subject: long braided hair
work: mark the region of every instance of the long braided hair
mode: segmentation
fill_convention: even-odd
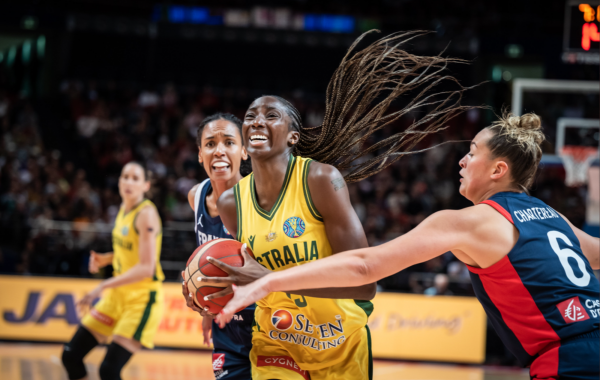
[[[303,127],[299,111],[288,101],[280,97],[271,95],[284,105],[292,122],[290,127],[300,132],[300,138],[294,149],[293,154],[312,158],[320,162],[329,164],[346,173],[344,177],[347,182],[356,182],[378,173],[405,155],[423,151],[409,151],[427,136],[448,128],[447,122],[468,109],[481,107],[464,106],[460,104],[464,92],[474,87],[463,87],[455,77],[442,73],[450,63],[468,63],[464,60],[439,56],[417,56],[402,50],[400,46],[415,38],[432,32],[424,31],[415,31],[395,33],[376,41],[364,49],[352,54],[359,43],[367,34],[379,31],[373,30],[362,34],[352,45],[332,77],[327,88],[325,113],[323,123],[317,127]],[[410,126],[364,149],[363,145],[372,134],[393,123],[403,116],[421,110],[425,114],[418,120],[414,119]],[[393,101],[410,92],[412,98],[400,109],[386,114]],[[435,90],[438,86],[447,84],[457,85],[456,90]]]

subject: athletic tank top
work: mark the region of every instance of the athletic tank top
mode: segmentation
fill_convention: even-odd
[[[582,252],[577,238],[570,226],[557,212],[540,200],[524,193],[502,192],[483,202],[497,210],[519,230],[518,241],[508,255],[490,267],[483,269],[468,266],[476,295],[486,311],[490,322],[506,346],[524,366],[529,365],[537,356],[558,345],[563,340],[598,329],[600,309],[599,296],[600,290],[599,283],[593,273],[589,262]]]
[[[234,188],[236,202],[238,231],[237,239],[250,247],[259,263],[271,271],[280,271],[333,255],[332,250],[326,235],[323,219],[313,204],[307,181],[311,159],[290,156],[283,185],[276,202],[269,212],[262,209],[257,200],[253,173],[241,180]],[[269,337],[273,345],[285,348],[302,369],[309,370],[324,368],[339,362],[352,353],[352,347],[344,344],[347,337],[363,328],[373,307],[370,301],[357,301],[349,299],[330,299],[307,297],[286,293],[274,292],[257,302],[255,318],[259,331]]]
[[[125,273],[134,266],[139,263],[139,235],[135,225],[136,218],[141,210],[146,207],[156,207],[151,201],[146,199],[126,214],[121,206],[115,221],[115,225],[112,231],[112,242],[114,255],[112,264],[114,269],[113,274],[115,276]],[[133,288],[156,288],[161,286],[164,276],[160,262],[160,258],[162,242],[162,223],[161,229],[156,236],[156,263],[154,276],[146,278],[136,283],[125,285],[122,287]]]
[[[197,188],[194,199],[195,226],[197,245],[200,246],[208,241],[220,238],[229,239],[234,238],[225,227],[221,220],[220,216],[211,217],[206,206],[206,197],[212,190],[210,179],[205,179]],[[252,313],[241,313],[237,313],[231,323],[247,321],[247,319],[251,322],[253,317]],[[254,304],[243,310],[254,312],[255,306]]]

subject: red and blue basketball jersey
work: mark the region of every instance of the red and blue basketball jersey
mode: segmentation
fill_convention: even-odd
[[[557,212],[540,200],[523,193],[504,192],[496,194],[484,203],[496,209],[519,230],[519,239],[507,256],[487,269],[469,267],[475,293],[487,313],[488,319],[506,346],[524,366],[530,365],[537,356],[558,345],[564,340],[597,330],[599,326],[600,304],[599,300],[600,286],[587,259],[582,253],[579,241],[570,226]]]

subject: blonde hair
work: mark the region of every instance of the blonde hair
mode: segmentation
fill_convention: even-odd
[[[526,191],[528,190],[533,183],[538,166],[542,156],[541,143],[546,139],[542,129],[540,117],[533,113],[529,113],[519,117],[508,112],[504,111],[497,121],[493,122],[487,129],[493,132],[495,135],[488,140],[487,145],[492,154],[492,158],[502,157],[507,159],[510,164],[511,175],[513,179],[514,184]]]

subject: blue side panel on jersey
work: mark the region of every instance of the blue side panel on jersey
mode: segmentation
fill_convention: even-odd
[[[582,253],[579,241],[569,224],[561,216],[553,217],[547,211],[552,209],[540,200],[523,193],[503,192],[489,198],[496,202],[509,212],[520,235],[517,243],[510,252],[508,256],[523,283],[546,320],[561,339],[565,339],[598,329],[600,325],[597,307],[588,306],[598,301],[600,290],[598,279],[594,275],[588,260]],[[557,305],[574,297],[579,297],[579,301],[590,319],[566,323],[564,315]],[[561,239],[556,239],[560,250],[568,249],[581,259],[569,258],[566,263],[561,261],[559,256],[552,247],[548,233],[555,231],[567,237],[571,245]],[[580,278],[584,276],[578,265],[578,261],[584,262],[586,272],[591,276],[587,286],[579,286],[569,279],[564,265],[569,265],[575,277]]]
[[[488,295],[484,287],[478,274],[469,271],[473,288],[478,300],[479,300],[487,314],[489,323],[490,323],[503,342],[516,357],[519,362],[524,366],[528,365],[532,361],[533,357],[527,353],[514,333],[505,323],[500,312]]]

